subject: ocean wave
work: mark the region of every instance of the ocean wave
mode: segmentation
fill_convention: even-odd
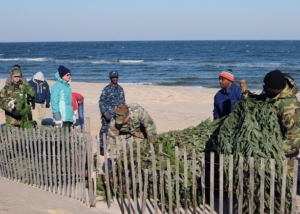
[[[120,63],[139,63],[144,62],[144,60],[119,60]]]
[[[6,59],[0,59],[0,61],[31,61],[36,62],[36,61],[40,62],[45,61],[50,61],[53,59],[49,58],[8,58]]]
[[[157,83],[147,82],[136,82],[134,83],[121,83],[119,84],[126,85],[159,85]]]

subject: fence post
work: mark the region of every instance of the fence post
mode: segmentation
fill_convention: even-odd
[[[220,177],[219,175],[219,187],[220,185],[219,190],[219,214],[223,214],[223,200],[224,188],[223,183],[224,185],[224,163],[223,158],[224,160],[224,156],[225,155],[221,154],[219,156],[219,162],[220,166],[219,173]]]
[[[130,164],[131,168],[132,184],[133,199],[133,203],[134,213],[138,212],[137,211],[137,204],[136,187],[135,170],[135,168],[133,156],[133,147],[132,145],[133,141],[131,137],[131,142],[129,143],[130,151]]]
[[[171,182],[172,184],[171,173],[170,160],[168,157],[167,162],[167,169],[168,185],[168,192],[169,208],[169,213],[171,214],[173,213],[172,202],[172,186]]]
[[[243,198],[243,157],[240,157],[239,160],[239,165],[238,169],[239,175],[239,190],[238,207],[238,213],[241,214],[242,214]]]
[[[294,174],[293,177],[293,183],[292,198],[292,209],[291,213],[295,213],[296,205],[297,201],[296,200],[297,187],[298,167],[298,160],[294,160],[294,165],[293,170]]]
[[[127,152],[126,143],[124,139],[123,141],[123,147],[124,163],[125,174],[126,186],[126,192],[128,205],[127,206],[128,210],[127,208],[129,214],[131,213],[131,200],[129,186],[129,182],[128,169],[127,156]]]
[[[213,152],[211,152],[210,155],[210,213],[213,213],[214,211],[214,164],[215,156]]]
[[[284,160],[283,163],[283,168],[282,181],[281,196],[281,205],[280,212],[283,213],[285,212],[285,203],[286,197],[285,199],[286,193],[286,186],[287,170],[287,160]]]
[[[273,159],[271,159],[270,163],[271,165],[270,170],[271,168],[270,184],[270,214],[274,214],[274,207],[275,191],[275,160]]]
[[[151,149],[152,161],[152,168],[153,184],[153,188],[154,204],[154,213],[156,214],[158,210],[157,197],[157,181],[156,164],[156,156],[154,148],[152,142],[150,145]]]
[[[249,206],[249,213],[253,213],[253,209],[254,197],[254,158],[252,157],[250,157],[250,162],[249,166],[250,172],[250,189]]]
[[[229,201],[229,214],[232,214],[233,212],[233,155],[230,155],[229,158],[229,183],[228,187]]]
[[[260,173],[261,177],[260,182],[260,214],[264,214],[264,192],[265,176],[265,167],[264,160],[265,159],[261,158],[261,164]]]
[[[179,190],[179,161],[178,152],[178,148],[176,145],[175,150],[175,174],[176,190],[176,213],[180,213],[180,207]]]
[[[88,183],[89,203],[90,207],[94,206],[96,205],[95,200],[95,195],[93,185],[92,175],[93,167],[93,157],[91,145],[91,135],[90,122],[90,118],[88,117],[85,119],[86,123],[85,121],[86,127],[85,125],[86,131],[86,148],[87,158],[88,176]]]
[[[193,175],[192,179],[193,185],[193,213],[197,213],[196,210],[197,205],[197,201],[196,196],[197,198],[197,189],[196,172],[196,156],[195,149],[193,149],[192,152],[192,157],[193,161],[192,166],[193,169],[192,170]]]
[[[205,152],[202,152],[201,167],[201,173],[202,171],[201,180],[202,195],[203,199],[202,197],[202,203],[203,211],[205,214],[205,207],[206,203],[205,198],[206,200],[205,195],[206,194],[205,191],[206,193],[205,186]]]

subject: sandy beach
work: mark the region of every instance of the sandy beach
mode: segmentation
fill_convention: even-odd
[[[158,133],[165,132],[171,130],[181,130],[190,126],[194,126],[198,124],[203,120],[208,118],[212,118],[213,98],[218,89],[194,87],[180,87],[162,86],[140,85],[124,85],[120,83],[125,92],[126,100],[127,103],[137,103],[144,107],[154,120],[156,124]],[[97,135],[101,127],[100,112],[98,105],[100,95],[103,89],[108,83],[109,83],[109,79],[107,83],[97,83],[75,82],[71,82],[72,91],[81,93],[85,99],[84,108],[85,117],[90,117],[91,129],[93,136]],[[51,108],[48,108],[46,114],[46,119],[49,120],[52,116]],[[4,111],[0,110],[0,116],[1,124],[5,122]],[[1,90],[4,87],[5,80],[1,78],[0,83]],[[53,81],[48,81],[50,88],[55,82]]]
[[[213,101],[214,96],[219,89],[219,88],[184,87],[174,86],[135,85],[128,85],[120,83],[124,90],[125,91],[126,103],[137,103],[144,107],[154,120],[156,124],[158,133],[160,133],[172,130],[181,130],[188,127],[197,125],[202,121],[208,118],[212,119]],[[109,79],[107,83],[70,82],[72,91],[80,93],[84,96],[84,116],[90,118],[90,125],[93,137],[97,135],[101,127],[101,117],[98,104],[99,98],[103,89],[109,83]],[[51,107],[46,112],[46,120],[50,121],[52,117]],[[1,124],[5,123],[4,111],[0,109],[0,118]],[[3,88],[5,81],[4,79],[0,79],[0,88]],[[48,81],[50,88],[56,81]],[[261,91],[253,90],[256,94]],[[298,92],[298,99],[300,97]]]

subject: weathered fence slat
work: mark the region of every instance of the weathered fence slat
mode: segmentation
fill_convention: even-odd
[[[213,213],[214,209],[214,181],[215,175],[214,177],[215,172],[214,168],[215,162],[214,163],[215,159],[215,156],[213,152],[211,152],[210,155],[210,213]]]
[[[265,192],[264,190],[265,186],[264,188],[265,180],[265,165],[264,160],[265,159],[261,158],[261,162],[260,173],[261,177],[260,184],[260,214],[264,214],[264,192]]]
[[[123,180],[121,170],[121,162],[120,158],[118,158],[118,175],[119,183],[119,187],[121,203],[121,210],[122,214],[124,214],[125,210],[124,212],[124,203],[123,188],[122,182]],[[120,156],[120,151],[118,146],[117,148],[117,157],[121,157]],[[119,145],[118,139],[117,141],[117,145]]]
[[[14,158],[12,143],[11,136],[11,128],[9,127],[7,128],[8,140],[8,145],[10,149],[9,150],[10,161],[10,165],[12,165],[12,178],[13,182],[15,180],[17,180],[17,175],[15,174],[17,174]]]
[[[76,138],[77,134],[72,134],[71,137],[71,145],[70,143],[71,149],[71,163],[72,179],[71,196],[73,198],[75,198],[75,180],[76,176],[75,163],[76,163],[75,152],[74,148],[77,143]]]
[[[20,181],[23,182],[24,182],[24,169],[23,160],[23,156],[21,148],[22,147],[20,135],[20,128],[16,128],[15,131],[16,133],[15,134],[17,137],[18,146],[17,144],[18,150],[18,155],[20,162],[21,167],[20,170],[19,168],[21,177]]]
[[[75,170],[75,176],[74,174],[75,180],[75,198],[78,200],[80,200],[79,193],[80,181],[81,183],[79,176],[80,160],[80,152],[78,151],[80,147],[81,146],[77,146],[79,141],[77,137],[75,137],[75,142],[74,140],[75,144],[74,145],[75,149],[74,156],[75,160],[74,158]]]
[[[70,154],[71,156],[70,151],[71,153],[70,148],[70,132],[68,131],[66,131],[66,152],[67,154],[65,158],[66,158],[67,166],[67,170],[66,170],[68,174],[68,176],[67,181],[68,179],[67,186],[67,196],[71,197],[71,164],[70,157],[71,159]]]
[[[128,202],[127,206],[127,210],[129,214],[131,213],[131,199],[129,187],[130,184],[128,183],[130,182],[129,179],[128,170],[127,153],[126,143],[125,141],[121,142],[123,143],[123,147],[124,161],[125,178],[126,184],[125,182],[126,188],[127,202]]]
[[[108,162],[110,161],[109,157],[109,153],[107,151],[106,138],[104,135],[103,139],[104,153],[105,151],[104,155],[105,161],[105,168],[106,180],[105,178],[106,188],[107,200],[108,208],[110,208],[111,197],[110,192],[110,184],[109,171]]]
[[[43,131],[43,135],[42,133],[43,137],[43,159],[44,171],[44,175],[45,181],[44,190],[48,191],[48,182],[47,167],[47,161],[46,146],[45,131],[44,129]]]
[[[0,141],[1,139],[0,148],[0,155],[1,175],[4,177],[8,177],[7,173],[6,172],[7,165],[6,165],[5,161],[4,150],[6,149],[5,146],[2,136],[2,129],[0,126]],[[24,176],[23,174],[23,178],[24,180]]]
[[[117,183],[117,178],[115,170],[115,159],[116,161],[115,153],[116,155],[115,151],[116,152],[115,148],[110,149],[112,150],[112,155],[111,153],[112,159],[112,167],[113,181],[113,185],[114,197],[116,197]]]
[[[178,148],[176,145],[175,150],[175,174],[176,190],[176,212],[179,213],[180,211],[180,206],[179,189],[179,161],[178,152]]]
[[[12,143],[12,148],[14,152],[14,157],[16,161],[16,171],[17,169],[16,176],[17,174],[16,179],[17,180],[15,181],[20,182],[20,171],[22,167],[20,164],[19,159],[19,157],[17,153],[17,142],[15,132],[17,131],[14,131],[18,128],[14,127],[11,131],[12,131],[13,139],[11,143]]]
[[[81,138],[82,148],[81,146],[82,152],[81,151],[82,156],[81,175],[82,176],[81,185],[83,201],[85,203],[87,203],[87,198],[85,188],[86,190],[85,185],[85,175],[86,169],[85,167],[87,163],[88,165],[87,158],[87,147],[88,141],[87,141],[84,143]]]
[[[238,173],[239,179],[239,183],[238,187],[239,191],[238,202],[238,213],[241,214],[242,214],[243,198],[243,157],[240,157],[239,160]]]
[[[138,172],[139,188],[139,192],[140,202],[140,206],[141,208],[143,193],[143,188],[142,190],[143,185],[142,178],[141,163],[140,147],[140,140],[137,140],[137,158],[138,168]]]
[[[146,207],[147,192],[148,182],[148,169],[145,169],[144,172],[144,179],[145,177],[144,184],[144,188],[142,200],[142,213],[145,213]]]
[[[153,184],[153,188],[154,204],[154,213],[157,214],[158,210],[157,197],[157,181],[156,164],[156,156],[154,148],[152,143],[150,144],[152,159],[152,168]]]
[[[285,202],[286,198],[285,200],[286,192],[286,186],[287,170],[287,160],[284,160],[283,163],[283,168],[281,190],[281,205],[280,212],[283,213],[285,212]]]
[[[250,181],[249,183],[250,185],[250,189],[249,206],[249,213],[253,213],[254,196],[254,158],[252,157],[250,157],[249,162],[249,167],[250,175],[250,179],[249,177]]]
[[[293,171],[294,172],[293,177],[293,181],[292,198],[292,204],[291,213],[296,213],[296,203],[297,197],[296,199],[297,189],[298,173],[298,160],[294,160],[294,164]]]
[[[159,144],[159,150],[160,166],[160,176],[159,174],[160,180],[160,194],[161,198],[160,196],[161,208],[161,212],[164,214],[165,212],[165,207],[164,190],[164,175],[163,164],[164,158],[162,152],[162,144]]]
[[[168,157],[167,162],[167,171],[168,187],[168,196],[169,208],[169,212],[170,214],[174,212],[173,211],[172,204],[173,204],[172,199],[172,191],[171,182],[172,184],[171,173],[170,160]]]
[[[137,211],[137,204],[136,187],[135,170],[135,168],[133,156],[133,149],[132,142],[133,144],[132,139],[130,143],[129,142],[130,152],[130,164],[131,168],[132,184],[133,199],[133,203],[134,213],[138,212]]]
[[[24,173],[24,179],[25,179],[24,183],[28,182],[29,177],[28,176],[28,168],[26,156],[26,139],[24,137],[25,133],[24,135],[24,129],[20,129],[21,141],[22,142],[21,145],[20,150],[22,154],[22,158],[24,162],[23,161],[24,167],[23,171]],[[37,175],[38,181],[39,183],[38,171],[36,173]],[[37,183],[36,187],[38,185]],[[37,155],[37,152],[36,153]],[[37,156],[36,157],[37,159]]]
[[[61,169],[62,167],[61,158],[62,160],[61,155],[61,139],[60,141],[61,137],[60,134],[61,130],[59,129],[56,130],[57,138],[57,155],[58,165],[57,163],[58,171],[58,194],[62,194],[62,173]]]
[[[27,183],[32,185],[33,179],[33,173],[32,173],[33,171],[30,158],[31,154],[30,156],[30,144],[31,144],[30,140],[28,136],[28,131],[29,133],[28,129],[25,128],[25,134],[26,144],[27,156],[28,170],[27,168],[28,172],[30,181],[27,181],[29,182]],[[41,187],[42,186],[38,187],[41,188]]]
[[[275,196],[275,160],[273,159],[271,159],[270,164],[271,164],[270,169],[271,169],[270,184],[270,214],[274,214],[274,208],[275,208],[274,206],[275,202],[274,204]]]
[[[3,158],[4,170],[4,174],[6,178],[10,178],[10,172],[9,165],[7,159],[6,151],[7,147],[6,149],[7,142],[3,139],[7,139],[5,137],[5,128],[1,128],[0,126],[0,138],[2,143],[1,143],[0,147],[2,147],[1,151],[2,151]]]
[[[89,205],[95,207],[96,202],[95,199],[95,195],[93,185],[93,177],[92,179],[93,171],[93,160],[92,147],[91,132],[90,119],[89,117],[85,119],[86,136],[86,140],[87,156],[88,174],[88,185],[89,201]],[[95,177],[94,179],[96,179]]]
[[[37,141],[37,137],[35,129],[32,129],[33,140],[32,142],[34,154],[34,166],[35,170],[34,174],[36,175],[36,178],[34,186],[36,187],[40,186],[40,182],[39,169],[38,156]]]
[[[47,138],[47,146],[48,162],[48,170],[49,184],[48,191],[53,192],[53,172],[52,168],[53,162],[53,158],[52,158],[53,156],[51,152],[51,145],[50,132],[46,130],[45,131]]]
[[[66,139],[65,141],[67,129],[68,128],[64,127],[62,129],[61,135],[62,151],[61,155],[62,167],[62,195],[66,196],[67,194],[67,184],[66,173],[67,175],[66,169],[67,171],[66,164]]]
[[[195,149],[193,149],[192,152],[193,165],[192,166],[192,175],[193,191],[192,189],[193,193],[193,213],[194,213],[198,212],[196,211],[197,203],[197,189],[196,172],[196,156]]]
[[[41,150],[42,142],[41,144],[41,139],[40,135],[41,137],[40,129],[36,130],[38,131],[38,142],[36,143],[37,147],[37,154],[36,154],[38,157],[38,172],[37,176],[39,177],[40,184],[39,182],[39,188],[41,188],[42,190],[44,183],[43,177],[42,164],[42,157]],[[27,135],[27,131],[25,128],[26,139],[28,139]]]
[[[35,160],[34,156],[35,156],[33,147],[34,145],[33,139],[33,135],[36,135],[32,133],[31,129],[27,129],[29,136],[29,144],[30,154],[29,161],[31,165],[32,170],[31,170],[30,174],[31,173],[33,177],[32,183],[31,181],[31,185],[35,185],[36,181],[37,183],[36,176],[37,176],[35,172],[36,172],[35,165],[35,161],[33,160]]]
[[[202,203],[203,211],[204,211],[206,203],[205,199],[206,201],[205,193],[206,195],[205,191],[206,193],[205,184],[205,153],[203,152],[202,151],[201,167],[201,173],[202,171],[201,179],[201,183],[202,195],[203,199],[202,197]]]
[[[58,192],[57,181],[57,170],[56,165],[57,167],[56,157],[57,159],[56,154],[56,150],[57,146],[55,140],[55,132],[52,132],[52,146],[53,162],[53,173],[54,171],[53,175],[54,183],[54,188],[53,192],[56,193]]]
[[[219,159],[219,166],[220,164],[219,173],[219,214],[223,214],[223,207],[224,205],[223,206],[224,199],[223,201],[224,187],[223,188],[224,180],[224,155],[222,154],[220,154]]]
[[[229,158],[229,173],[228,171],[229,177],[228,193],[229,195],[229,214],[232,214],[233,212],[233,155],[230,155]]]
[[[186,148],[184,148],[184,208],[185,214],[187,214],[188,207],[187,200],[187,188],[188,176],[187,172],[188,174],[188,168],[187,159]]]

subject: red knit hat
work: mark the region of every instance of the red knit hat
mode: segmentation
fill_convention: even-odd
[[[234,80],[234,76],[231,69],[227,69],[227,70],[222,71],[219,76],[220,77],[222,77],[228,80],[233,82]]]

